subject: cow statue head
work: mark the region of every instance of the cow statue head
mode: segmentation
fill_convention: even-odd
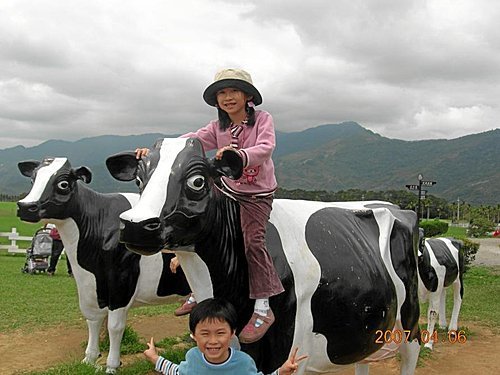
[[[69,162],[66,158],[45,158],[41,161],[22,161],[18,163],[18,167],[21,173],[26,177],[30,177],[33,185],[28,195],[17,203],[18,207],[18,217],[22,220],[30,222],[37,222],[44,218],[65,219],[64,211],[67,206],[67,202],[71,200],[77,185],[78,179],[88,184],[91,180],[92,172],[86,167],[72,168]]]
[[[206,158],[201,142],[195,138],[165,138],[157,141],[147,156],[138,161],[134,153],[128,152],[112,155],[106,161],[107,167],[113,177],[122,181],[136,181],[141,191],[141,197],[137,205],[121,214],[121,241],[125,243],[128,249],[144,255],[151,255],[166,247],[173,249],[189,249],[204,230],[209,219],[210,204],[215,180],[222,176],[237,179],[242,175],[243,163],[238,153],[231,150],[226,150],[220,160]]]

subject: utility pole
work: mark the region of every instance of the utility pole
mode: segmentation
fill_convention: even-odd
[[[422,215],[421,210],[421,199],[425,198],[426,196],[427,190],[422,190],[422,186],[432,186],[437,183],[435,182],[437,181],[424,181],[423,179],[423,175],[419,173],[418,178],[418,185],[411,184],[407,184],[406,187],[410,190],[418,190],[418,198],[417,215],[417,219],[419,223]]]
[[[459,224],[460,214],[460,200],[461,199],[457,198],[457,224]]]
[[[419,184],[418,187],[418,207],[417,216],[417,220],[418,224],[420,222],[421,214],[421,203],[422,191],[421,186],[422,188],[422,182],[423,178],[422,174],[419,174],[418,177]]]

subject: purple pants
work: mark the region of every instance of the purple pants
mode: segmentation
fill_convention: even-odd
[[[266,298],[279,294],[284,291],[282,284],[278,276],[271,257],[267,251],[265,239],[266,227],[272,208],[273,196],[259,197],[239,195],[234,197],[238,200],[240,207],[240,217],[245,247],[245,252],[248,264],[250,297],[251,299]]]

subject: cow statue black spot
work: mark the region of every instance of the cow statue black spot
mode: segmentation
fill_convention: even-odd
[[[24,161],[17,164],[23,175],[31,178],[33,185],[28,195],[18,202],[18,215],[22,220],[30,222],[49,221],[57,225],[68,257],[71,264],[78,291],[80,309],[87,321],[89,336],[83,362],[93,364],[99,356],[99,331],[105,317],[108,316],[108,330],[110,341],[110,347],[107,359],[107,373],[114,373],[120,364],[120,344],[126,324],[127,312],[132,305],[164,303],[167,295],[189,293],[189,287],[182,273],[172,274],[168,265],[173,254],[159,253],[152,257],[143,257],[126,249],[119,241],[119,214],[131,208],[138,200],[138,194],[99,194],[83,184],[91,181],[91,172],[87,167],[72,168],[67,158],[46,158],[41,161]]]
[[[322,373],[335,370],[340,365],[356,364],[356,374],[368,374],[368,361],[392,355],[398,348],[384,345],[376,333],[396,330],[409,335],[401,344],[401,374],[413,374],[418,356],[420,335],[418,324],[419,313],[417,264],[418,230],[415,212],[401,210],[390,203],[377,201],[331,203],[276,199],[274,203],[267,231],[267,246],[286,292],[269,299],[277,320],[260,341],[241,347],[255,359],[258,369],[267,374],[284,363],[294,345],[310,355],[306,364],[300,366],[299,373]],[[207,265],[210,274],[193,275],[189,264],[181,263],[187,278],[206,278],[202,284],[211,284],[214,296],[228,298],[235,306],[239,315],[238,334],[253,312],[253,301],[249,299],[247,267],[239,218],[239,205],[216,187],[222,175],[238,179],[243,163],[230,151],[225,151],[220,162],[206,158],[201,143],[195,138],[166,138],[157,141],[147,157],[137,161],[131,151],[114,155],[106,160],[110,173],[119,180],[136,180],[143,189],[138,204],[120,215],[122,223],[121,239],[130,249],[153,254],[165,246],[177,250],[178,255],[195,251]],[[199,297],[197,288],[192,286],[195,296]]]
[[[421,302],[428,299],[429,303],[427,315],[428,321],[427,330],[430,336],[430,340],[424,346],[432,350],[434,342],[432,334],[434,330],[437,319],[439,316],[439,326],[443,327],[447,327],[446,314],[446,291],[448,287],[453,287],[453,308],[448,332],[458,330],[458,318],[464,293],[463,282],[464,261],[461,249],[463,245],[462,241],[450,238],[429,238],[422,241],[419,249],[418,258],[419,280],[419,295]]]

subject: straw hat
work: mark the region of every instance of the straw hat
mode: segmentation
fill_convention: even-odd
[[[238,89],[253,97],[252,102],[253,100],[254,105],[258,105],[262,103],[262,97],[257,89],[253,85],[250,74],[243,70],[239,69],[225,69],[216,73],[213,83],[206,88],[203,94],[203,97],[207,104],[211,106],[216,106],[217,102],[216,95],[219,90],[230,87]]]

